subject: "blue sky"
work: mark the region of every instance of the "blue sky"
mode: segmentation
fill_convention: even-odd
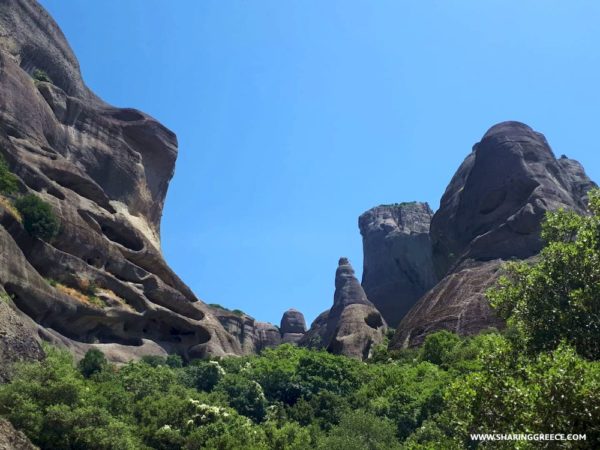
[[[600,115],[600,26],[600,1],[508,0],[416,1],[230,0],[41,0],[63,30],[80,61],[85,81],[100,97],[117,106],[138,108],[152,115],[177,133],[180,147],[175,176],[169,190],[162,223],[162,249],[169,263],[203,300],[246,311],[258,319],[278,323],[284,310],[292,306],[303,311],[309,321],[332,304],[334,275],[339,256],[349,256],[360,278],[362,270],[362,247],[356,219],[364,211],[379,204],[415,200],[428,201],[434,210],[455,169],[489,127],[502,120],[520,120],[545,134],[557,155],[565,154],[582,162],[593,179],[600,180],[600,156],[597,132]]]

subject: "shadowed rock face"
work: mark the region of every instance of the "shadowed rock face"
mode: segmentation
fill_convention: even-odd
[[[341,258],[336,272],[334,302],[332,308],[317,317],[304,337],[300,340],[299,344],[313,347],[324,348],[333,353],[360,359],[368,358],[374,346],[382,342],[387,328],[385,321],[379,312],[369,300],[355,276],[354,271],[347,258]]]
[[[425,292],[435,284],[436,278],[433,268],[429,227],[433,213],[427,203],[412,202],[398,204],[377,206],[359,216],[359,227],[363,240],[363,253],[364,257],[362,285],[368,297],[382,314],[388,324],[395,327],[406,313]]]
[[[518,258],[523,259],[536,254],[541,250],[540,225],[546,211],[565,208],[584,213],[586,206],[586,193],[594,184],[587,176],[578,162],[566,158],[556,159],[544,136],[519,122],[504,122],[492,127],[474,147],[473,151],[465,160],[451,181],[442,198],[440,208],[433,217],[431,227],[434,262],[437,274],[441,278],[456,265],[467,259],[484,260]]]
[[[433,217],[430,231],[433,248],[433,263],[441,281],[421,298],[400,323],[391,346],[396,347],[419,344],[427,333],[444,328],[462,334],[472,334],[491,326],[503,326],[491,310],[484,295],[486,289],[495,283],[502,261],[510,259],[527,259],[541,251],[540,224],[547,211],[563,208],[585,214],[587,191],[596,185],[587,176],[579,163],[564,157],[556,159],[544,136],[519,122],[504,122],[492,127],[476,145],[453,177],[442,198],[440,208]]]
[[[306,323],[302,312],[292,308],[284,313],[281,320],[280,329],[283,343],[296,343],[303,337],[306,332]]]
[[[31,237],[8,209],[0,206],[0,287],[10,298],[6,303],[27,325],[30,337],[22,336],[25,353],[37,358],[38,351],[31,342],[43,338],[71,348],[80,355],[92,345],[101,348],[112,360],[121,361],[147,354],[179,353],[186,358],[245,353],[244,347],[237,337],[226,331],[221,323],[166,264],[160,250],[160,220],[168,184],[173,174],[177,151],[176,135],[149,116],[134,109],[114,108],[97,98],[83,83],[77,61],[59,28],[43,9],[33,0],[0,0],[0,151],[19,180],[21,194],[33,192],[51,205],[61,221],[60,234],[50,243]],[[31,75],[37,68],[46,71],[53,83],[34,81]],[[85,300],[90,286],[95,286],[96,295],[105,305],[100,307]],[[2,310],[1,326],[6,328],[9,314]],[[268,331],[262,330],[263,340],[272,340]],[[0,335],[0,348],[6,347],[6,338]],[[47,279],[55,280],[61,285],[51,285]]]

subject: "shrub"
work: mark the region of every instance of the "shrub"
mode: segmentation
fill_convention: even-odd
[[[13,194],[18,191],[18,180],[16,176],[12,173],[10,171],[4,157],[0,154],[0,194],[4,194],[8,195]]]
[[[60,227],[60,222],[53,211],[51,205],[41,199],[34,194],[28,194],[18,200],[15,205],[23,218],[23,224],[27,232],[33,236],[45,240],[49,240],[57,235]]]
[[[460,342],[460,338],[455,334],[445,330],[443,330],[427,336],[421,349],[421,359],[437,365],[442,365],[448,362],[450,356]]]
[[[105,355],[99,350],[94,348],[87,351],[83,359],[78,363],[79,370],[84,376],[84,377],[88,378],[94,374],[99,372],[103,370],[107,365],[107,361]]]
[[[52,83],[51,79],[46,72],[40,69],[35,69],[33,72],[32,76],[35,81]]]

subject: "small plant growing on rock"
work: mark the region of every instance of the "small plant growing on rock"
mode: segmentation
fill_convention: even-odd
[[[60,222],[53,210],[51,205],[34,194],[28,194],[18,199],[15,205],[23,219],[23,224],[27,232],[33,236],[45,240],[49,240],[53,238],[58,234],[60,226]]]
[[[32,76],[35,81],[52,83],[51,79],[46,72],[40,69],[35,69],[33,72]]]
[[[18,190],[18,184],[17,177],[9,170],[8,165],[6,161],[2,155],[0,155],[0,194],[10,195],[16,193]]]

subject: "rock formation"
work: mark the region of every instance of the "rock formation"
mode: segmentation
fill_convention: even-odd
[[[112,107],[98,98],[83,83],[77,61],[58,26],[34,0],[0,0],[0,152],[18,178],[20,194],[33,193],[51,205],[61,224],[60,233],[52,240],[44,241],[28,234],[18,216],[8,206],[10,199],[0,198],[0,291],[7,294],[0,314],[0,328],[9,332],[0,335],[0,359],[14,360],[19,355],[5,356],[8,348],[23,348],[22,357],[39,357],[39,349],[34,343],[42,338],[69,347],[79,355],[92,346],[103,349],[112,360],[123,361],[146,354],[179,353],[185,358],[244,353],[252,346],[227,331],[209,307],[200,301],[166,264],[160,249],[160,221],[167,188],[173,174],[177,151],[176,135],[149,116],[134,109]],[[261,336],[254,347],[274,344],[273,330],[260,324],[253,336]]]
[[[317,317],[304,337],[299,341],[300,345],[323,348],[333,353],[361,359],[365,359],[371,354],[373,347],[383,341],[387,327],[385,321],[379,312],[369,300],[356,277],[353,269],[347,258],[340,258],[335,278],[335,285],[334,302],[332,308]]]
[[[0,450],[35,450],[39,447],[34,446],[24,433],[15,429],[9,421],[3,418],[0,418]]]
[[[281,320],[280,327],[282,342],[287,343],[296,343],[303,337],[306,332],[306,325],[304,315],[298,310],[291,308],[284,313]]]
[[[389,205],[383,205],[371,209],[359,216],[359,227],[363,240],[363,253],[364,257],[362,285],[368,297],[381,313],[388,324],[395,327],[402,318],[421,296],[435,284],[436,278],[433,268],[429,227],[433,213],[427,203],[411,202]]]
[[[217,307],[211,307],[212,313],[216,316],[227,332],[234,336],[240,345],[242,354],[250,354],[257,353],[265,348],[279,345],[282,341],[280,330],[275,326],[269,323],[257,321],[247,314],[230,311],[226,309]]]
[[[540,224],[547,211],[562,208],[584,213],[586,209],[586,192],[595,185],[587,176],[579,163],[564,157],[556,159],[544,136],[519,122],[505,122],[493,126],[475,146],[453,177],[442,198],[440,208],[433,217],[430,229],[434,266],[441,281],[420,299],[400,323],[391,347],[419,344],[428,332],[445,328],[463,334],[472,334],[490,326],[500,326],[483,294],[495,281],[502,261],[512,259],[525,259],[533,256],[541,250]]]

